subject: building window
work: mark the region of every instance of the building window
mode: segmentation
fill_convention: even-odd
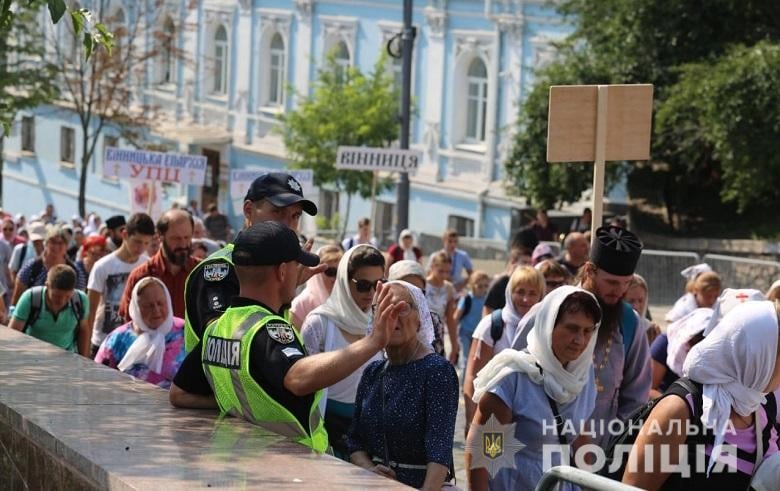
[[[334,50],[335,54],[336,69],[337,80],[345,81],[347,76],[348,70],[351,65],[351,58],[347,44],[343,41],[339,41]]]
[[[468,237],[474,237],[474,220],[469,218],[453,215],[449,215],[447,228],[456,230],[459,236]]]
[[[216,31],[214,38],[214,63],[213,86],[213,93],[219,95],[224,95],[227,91],[227,84],[228,48],[227,32],[224,26],[219,26]]]
[[[285,48],[283,39],[279,33],[275,33],[272,38],[270,45],[270,52],[269,75],[270,75],[267,104],[274,106],[282,106],[284,101],[285,69]]]
[[[61,127],[60,150],[60,159],[62,162],[73,163],[75,162],[75,131],[73,128]]]
[[[160,84],[170,84],[175,82],[175,57],[174,53],[175,43],[175,26],[172,19],[169,17],[164,21],[163,30],[160,34],[159,73],[158,80]]]
[[[476,58],[470,63],[467,74],[467,112],[466,131],[465,138],[467,143],[481,143],[485,141],[485,136],[487,105],[488,89],[487,70],[484,62],[480,58]]]
[[[35,152],[35,118],[32,116],[23,116],[21,120],[21,151]]]

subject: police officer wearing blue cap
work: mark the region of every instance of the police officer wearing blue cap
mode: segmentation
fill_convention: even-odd
[[[327,450],[328,440],[319,409],[322,390],[351,374],[386,346],[403,305],[393,305],[392,295],[377,284],[377,313],[371,334],[341,350],[308,356],[299,335],[282,314],[282,310],[296,295],[299,265],[314,267],[319,264],[319,257],[302,249],[295,232],[277,222],[264,222],[250,227],[238,235],[233,246],[232,259],[240,286],[239,294],[233,298],[225,313],[207,326],[198,345],[187,355],[171,386],[170,401],[176,407],[210,408],[218,406],[222,414],[234,415],[288,437],[319,452]]]
[[[230,244],[215,252],[196,266],[188,276],[185,288],[185,347],[187,352],[191,351],[201,338],[207,324],[225,311],[232,297],[238,294],[239,285],[232,259],[234,244]],[[315,217],[317,213],[316,205],[311,201],[304,198],[301,184],[291,175],[281,172],[270,172],[261,175],[253,181],[244,199],[243,208],[246,228],[259,223],[269,221],[280,222],[296,232],[303,212]],[[326,266],[322,265],[313,269],[302,267],[299,271],[299,284],[304,282],[311,276],[324,270]],[[311,244],[307,243],[306,248],[310,250]]]

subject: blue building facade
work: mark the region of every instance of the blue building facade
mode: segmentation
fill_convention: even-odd
[[[159,108],[161,116],[148,137],[170,151],[207,155],[209,164],[206,187],[166,185],[165,202],[195,200],[204,205],[214,201],[240,225],[240,215],[230,194],[230,169],[285,168],[287,155],[280,137],[271,131],[279,114],[295,109],[299,94],[308,94],[318,66],[328,51],[335,51],[339,63],[370,71],[391,37],[401,30],[402,6],[401,0],[167,0],[156,2],[105,1],[102,16],[117,24],[140,21],[144,32],[133,42],[145,49],[157,48],[157,54],[144,63],[137,96],[139,103]],[[511,149],[518,106],[532,82],[534,71],[554,57],[553,43],[572,30],[545,0],[416,0],[412,21],[417,26],[412,73],[412,94],[415,105],[411,130],[411,147],[423,151],[424,162],[410,178],[410,228],[433,235],[454,227],[466,236],[507,241],[526,200],[509,196],[503,177],[503,163]],[[75,117],[66,107],[48,106],[20,115],[5,146],[5,209],[36,214],[46,202],[54,203],[62,217],[76,212],[81,136]],[[87,185],[87,209],[106,214],[129,211],[128,184],[102,177],[102,146],[130,146],[108,127],[97,146]],[[375,232],[384,239],[391,239],[395,209],[395,188],[378,196],[374,214]],[[347,199],[324,187],[312,196],[325,216],[346,215]],[[351,200],[348,229],[354,229],[357,218],[371,214],[371,203],[358,198]],[[400,61],[389,63],[388,68],[400,79]],[[316,226],[312,219],[302,225],[309,233]],[[30,149],[30,126],[37,138]],[[293,96],[284,89],[289,85],[295,89]]]

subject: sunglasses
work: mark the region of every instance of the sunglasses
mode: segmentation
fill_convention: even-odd
[[[1,230],[6,231],[12,231],[15,229],[11,228],[4,228]]]
[[[337,268],[335,267],[329,267],[323,272],[326,276],[331,277],[336,277],[337,275]]]
[[[353,278],[351,280],[355,285],[356,290],[361,293],[366,293],[376,289],[376,282],[363,279],[357,280]],[[383,278],[378,280],[379,282],[384,283],[388,280]]]
[[[557,281],[547,280],[546,282],[546,286],[551,290],[565,285],[567,283],[564,281]]]

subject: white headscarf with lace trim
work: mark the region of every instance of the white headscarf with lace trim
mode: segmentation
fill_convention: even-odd
[[[427,347],[431,346],[434,340],[434,329],[431,315],[425,295],[419,288],[407,282],[399,280],[386,282],[384,288],[390,285],[399,285],[405,288],[410,294],[416,306],[420,324],[417,335],[418,340]],[[372,321],[369,326],[367,335],[370,335],[373,325],[373,313],[372,316]]]
[[[173,326],[173,313],[171,299],[168,289],[162,281],[154,277],[147,277],[139,281],[133,288],[129,310],[129,314],[134,326],[138,327],[142,332],[134,341],[118,365],[118,369],[123,372],[131,368],[136,364],[144,364],[151,370],[157,373],[161,373],[165,347],[165,337],[171,330]],[[155,329],[147,326],[144,322],[139,302],[139,291],[150,286],[155,283],[161,287],[167,302],[167,316],[163,323]]]

